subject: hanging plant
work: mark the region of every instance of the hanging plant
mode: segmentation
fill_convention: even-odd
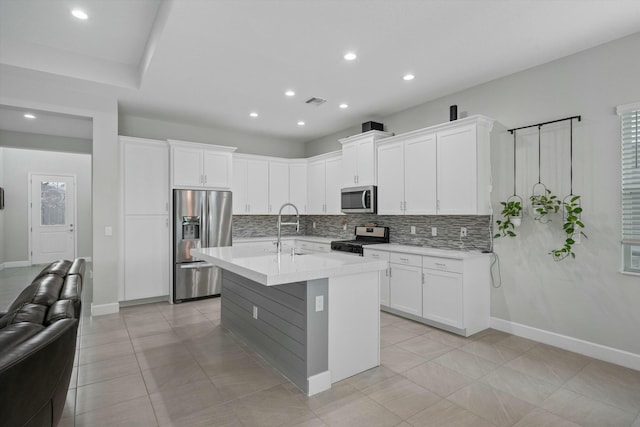
[[[529,196],[534,214],[534,220],[544,223],[551,221],[547,215],[550,213],[558,213],[562,202],[548,189],[545,186],[545,193],[543,194]]]
[[[513,200],[511,201],[499,202],[503,207],[501,214],[503,219],[496,221],[499,233],[495,234],[493,238],[506,237],[515,237],[516,233],[513,231],[520,223],[522,216],[522,204],[520,200]]]
[[[582,231],[585,227],[583,222],[581,220],[582,209],[579,195],[575,195],[570,198],[568,202],[564,202],[565,217],[563,227],[566,237],[564,245],[559,249],[555,249],[549,252],[553,257],[555,261],[560,261],[569,256],[575,258],[576,256],[572,249],[573,245],[576,243],[575,236],[582,236],[587,238],[586,234]]]

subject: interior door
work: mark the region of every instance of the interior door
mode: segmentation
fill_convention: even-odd
[[[76,254],[76,223],[75,218],[76,212],[75,177],[66,175],[44,175],[32,174],[31,179],[31,264],[38,264],[48,263],[60,259],[74,260]]]

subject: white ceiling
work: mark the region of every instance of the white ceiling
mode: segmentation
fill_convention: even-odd
[[[403,109],[640,31],[640,0],[209,0],[0,0],[0,65],[30,69],[75,79],[85,88],[88,80],[107,96],[117,96],[121,113],[256,133],[285,140],[308,141]],[[70,7],[83,7],[91,17],[82,23],[69,16]],[[304,101],[313,96],[328,100],[319,107],[306,105]],[[343,54],[353,50],[359,57],[353,62],[344,61]],[[405,82],[401,77],[408,72],[416,75],[415,81]],[[297,91],[293,98],[283,96],[286,89]],[[249,118],[250,111],[258,111],[259,118]],[[337,108],[343,102],[350,104],[348,109]],[[303,128],[295,124],[300,120],[307,122]]]

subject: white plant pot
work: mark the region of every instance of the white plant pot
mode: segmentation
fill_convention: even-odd
[[[519,227],[521,224],[522,217],[520,216],[516,217],[510,217],[510,221],[514,226],[515,227]]]

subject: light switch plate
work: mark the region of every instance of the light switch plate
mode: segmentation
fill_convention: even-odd
[[[410,233],[412,234],[416,234],[416,228],[415,226],[411,226],[410,229]]]
[[[431,230],[431,235],[432,237],[436,237],[437,235],[437,227],[432,227]]]
[[[253,306],[253,318],[256,319],[258,318],[258,308],[257,306]]]
[[[318,295],[320,296],[316,296],[315,301],[315,310],[316,312],[320,312],[323,311],[324,307],[324,296],[322,295]]]
[[[113,228],[110,226],[105,226],[105,232],[104,230],[105,236],[112,236],[113,234]]]

